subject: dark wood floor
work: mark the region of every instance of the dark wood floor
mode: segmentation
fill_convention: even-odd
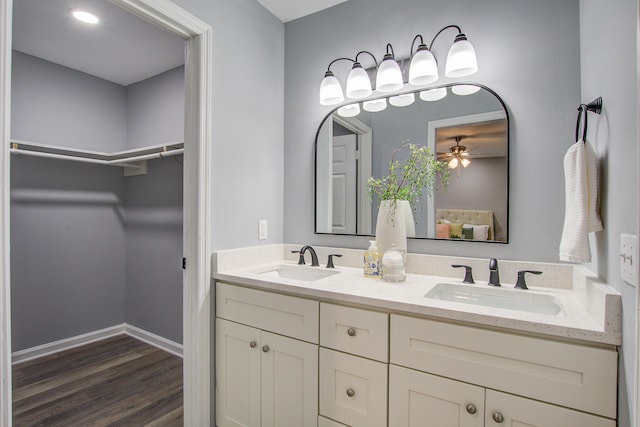
[[[13,366],[13,422],[15,427],[37,426],[183,426],[183,404],[182,359],[125,335],[121,335]]]

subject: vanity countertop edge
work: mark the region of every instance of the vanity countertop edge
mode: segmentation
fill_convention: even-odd
[[[399,314],[430,318],[511,332],[520,333],[588,345],[617,346],[621,344],[621,298],[619,293],[584,267],[561,264],[557,264],[560,277],[567,274],[573,286],[530,286],[534,293],[551,293],[562,302],[563,312],[561,316],[552,316],[479,306],[469,306],[460,303],[424,298],[424,294],[438,283],[461,283],[461,278],[455,277],[408,273],[406,282],[392,283],[364,277],[361,268],[338,266],[335,270],[340,274],[313,281],[261,277],[260,272],[277,265],[297,265],[288,254],[290,248],[286,245],[267,245],[267,246],[216,252],[212,259],[212,278],[217,281],[240,285],[256,289],[315,299],[324,302],[351,305]],[[329,252],[354,252],[345,256],[360,259],[362,250],[333,249],[326,251],[318,250],[319,255]],[[465,259],[450,257],[439,257],[441,263],[458,262]],[[552,272],[556,264],[542,265]],[[470,286],[488,286],[477,278],[478,284]],[[507,272],[511,262],[504,262]],[[510,289],[509,283],[505,283],[505,289]],[[306,266],[310,269],[326,269]],[[470,258],[472,264],[478,261]],[[528,292],[519,290],[513,292]]]

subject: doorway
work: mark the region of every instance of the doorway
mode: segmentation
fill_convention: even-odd
[[[184,349],[185,425],[209,425],[209,420],[209,291],[209,224],[210,198],[209,194],[208,148],[210,141],[209,113],[211,108],[210,80],[211,76],[211,30],[209,26],[171,3],[162,3],[151,6],[139,0],[117,0],[112,3],[183,38],[187,45],[185,76],[186,87],[184,155],[184,212],[183,253],[186,260],[183,275],[183,331]],[[2,306],[0,337],[0,372],[2,376],[2,386],[0,390],[0,425],[11,425],[11,362],[9,252],[9,171],[11,52],[12,1],[2,0],[0,12],[0,30],[2,37],[0,48],[0,85],[3,107],[0,111],[0,122],[2,130],[0,155],[2,177],[0,221],[2,225],[0,239],[3,243],[1,250],[0,267]]]

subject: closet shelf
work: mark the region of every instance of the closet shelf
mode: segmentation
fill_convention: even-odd
[[[137,169],[141,168],[140,162],[147,160],[178,155],[184,152],[184,142],[173,142],[165,144],[160,144],[137,149],[109,153],[71,148],[25,141],[17,140],[11,140],[11,146],[10,150],[11,154],[24,155],[89,163],[121,167],[129,169]]]

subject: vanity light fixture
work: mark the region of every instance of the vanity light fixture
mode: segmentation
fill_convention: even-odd
[[[331,70],[331,66],[337,61],[346,60],[352,62],[352,67],[347,78],[346,97],[353,99],[362,99],[371,95],[374,89],[369,74],[359,61],[359,56],[364,53],[369,55],[374,59],[376,74],[376,85],[375,90],[381,93],[390,93],[400,91],[404,86],[405,82],[401,68],[395,57],[393,46],[388,42],[383,60],[379,64],[374,55],[367,51],[359,51],[355,59],[345,58],[337,58],[330,63],[320,86],[320,104],[328,106],[338,104],[344,101],[345,97],[340,83]],[[418,34],[413,39],[410,51],[411,57],[401,62],[408,63],[408,75],[407,82],[414,86],[424,86],[439,80],[438,65],[436,59],[432,52],[433,45],[438,37],[447,29],[454,28],[458,32],[448,52],[445,69],[445,76],[452,78],[466,77],[478,71],[477,60],[474,47],[468,40],[466,36],[458,25],[448,25],[438,31],[432,40],[430,45],[425,44],[422,35]],[[437,92],[442,97],[446,94],[446,90]],[[436,100],[441,98],[431,99],[422,98],[421,92],[421,98],[427,100]],[[362,108],[368,111],[365,103]]]
[[[358,60],[359,55],[365,53],[370,55],[373,59],[377,67],[377,61],[374,55],[367,51],[360,51],[356,56],[351,70],[347,78],[346,91],[346,96],[353,99],[361,99],[367,97],[372,94],[372,87],[369,75]]]
[[[403,94],[394,96],[389,98],[389,103],[394,106],[399,107],[404,107],[410,105],[414,103],[415,99],[414,93],[406,93],[408,94]]]
[[[395,56],[392,45],[388,43],[386,49],[386,53],[383,58],[383,60],[378,68],[376,79],[376,89],[380,92],[387,93],[396,91],[402,89],[404,84],[401,70],[399,65],[395,59]]]
[[[386,98],[379,98],[381,99],[377,99],[363,102],[363,109],[368,112],[379,112],[385,110],[387,107],[387,103]]]
[[[471,85],[456,85],[451,88],[451,89],[454,94],[461,96],[465,96],[473,94],[479,91],[480,87],[479,86]]]
[[[78,9],[74,9],[71,13],[74,18],[82,22],[90,24],[96,24],[100,22],[99,18],[95,15],[89,12],[82,10]]]
[[[360,108],[359,103],[355,103],[353,104],[349,104],[339,108],[337,111],[338,114],[343,117],[353,117],[357,116],[360,112]]]
[[[419,97],[424,101],[428,101],[430,102],[437,101],[446,97],[447,93],[447,89],[444,87],[440,88],[425,90],[420,92]]]
[[[416,86],[423,86],[436,81],[439,79],[437,63],[432,53],[423,41],[422,35],[419,34],[414,37],[411,48],[411,52],[412,54],[409,71],[409,84]],[[415,43],[420,38],[420,43],[414,55],[413,50]]]

